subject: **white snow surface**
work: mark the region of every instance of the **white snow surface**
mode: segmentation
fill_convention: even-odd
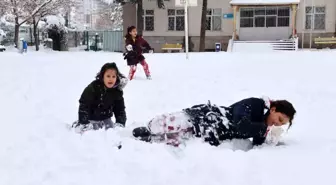
[[[120,53],[88,52],[57,52],[49,51],[37,52],[31,51],[23,55],[16,52],[8,52],[0,53],[0,112],[1,116],[0,143],[0,185],[7,185],[186,185],[295,185],[299,184],[312,185],[320,184],[327,185],[334,185],[335,180],[334,171],[336,164],[336,126],[333,116],[336,105],[335,71],[335,51],[326,51],[273,52],[253,53],[190,53],[190,60],[186,61],[184,54],[150,54],[146,55],[152,73],[153,81],[146,80],[140,64],[134,80],[129,82],[124,91],[128,122],[125,130],[117,130],[88,132],[83,135],[79,135],[67,129],[65,125],[77,120],[78,99],[84,88],[89,84],[105,62],[116,62],[124,74],[128,74],[128,68]],[[261,146],[247,151],[234,149],[233,144],[227,143],[219,147],[213,147],[197,139],[188,141],[185,148],[174,154],[172,148],[162,144],[150,144],[134,140],[130,135],[133,127],[141,125],[158,114],[176,111],[200,103],[205,103],[209,100],[218,105],[229,105],[243,98],[252,97],[260,97],[264,95],[276,99],[287,99],[293,103],[298,112],[292,128],[284,135],[283,140],[286,144],[282,146]],[[121,141],[122,147],[119,151],[115,145]]]
[[[230,4],[241,5],[251,5],[264,4],[262,5],[271,4],[299,4],[300,2],[300,0],[231,0]]]

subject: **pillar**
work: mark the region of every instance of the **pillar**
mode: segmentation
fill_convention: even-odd
[[[237,40],[237,16],[238,6],[234,5],[233,8],[233,28],[234,40]]]
[[[294,37],[296,33],[296,27],[297,13],[297,4],[292,4],[291,9],[292,7],[292,36]]]

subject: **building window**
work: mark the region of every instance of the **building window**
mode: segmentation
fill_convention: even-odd
[[[221,29],[221,21],[222,21],[221,17],[222,13],[222,11],[219,7],[219,9],[209,9],[207,10],[206,23],[206,30],[216,31],[220,31]]]
[[[288,27],[290,23],[290,12],[289,8],[283,7],[279,7],[278,10],[277,19],[278,23],[278,27]]]
[[[184,31],[184,10],[182,9],[168,9],[168,30],[171,31]]]
[[[154,31],[154,10],[145,10],[143,11],[144,13],[143,17],[144,31]]]
[[[240,11],[240,27],[253,27],[254,23],[253,24],[254,18],[254,9],[252,8],[241,8]]]
[[[240,27],[289,27],[290,13],[290,8],[288,7],[260,7],[256,8],[241,8],[240,11]]]
[[[313,7],[309,6],[305,8],[306,14],[305,28],[307,29],[320,30],[324,30],[325,28],[325,7],[319,7],[315,6]]]

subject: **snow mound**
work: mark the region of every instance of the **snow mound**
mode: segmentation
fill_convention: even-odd
[[[304,51],[300,52],[227,53],[190,53],[190,60],[186,62],[184,53],[170,54],[146,54],[146,60],[149,64],[153,79],[147,81],[141,66],[136,72],[135,79],[129,82],[124,91],[128,121],[125,129],[93,132],[79,135],[67,129],[66,125],[77,119],[78,99],[83,90],[93,79],[103,64],[107,62],[116,62],[121,72],[127,75],[129,68],[120,53],[92,52],[29,52],[23,55],[16,52],[8,52],[0,53],[0,112],[2,116],[0,124],[0,185],[96,185],[183,185],[187,184],[196,185],[262,185],[294,185],[298,184],[313,185],[320,184],[333,185],[335,181],[334,176],[336,145],[335,124],[331,115],[336,104],[335,96],[336,88],[332,85],[336,80],[334,73],[336,66],[334,49],[317,52]],[[294,103],[298,113],[291,128],[283,137],[281,146],[262,146],[251,149],[249,143],[241,140],[225,143],[219,147],[213,147],[197,139],[188,141],[184,147],[174,148],[161,144],[150,144],[138,141],[130,137],[132,128],[143,125],[153,117],[162,113],[177,111],[190,106],[209,101],[218,105],[228,105],[243,98],[266,95],[272,99],[287,99]],[[121,142],[122,148],[117,147]]]

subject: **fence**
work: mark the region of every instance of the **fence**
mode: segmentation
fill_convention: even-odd
[[[81,45],[81,41],[85,40],[84,39],[83,36],[83,32],[74,31],[70,31],[66,34],[69,34],[67,35],[68,39],[68,47],[77,47]]]
[[[85,31],[84,34],[84,42],[86,46],[87,44],[87,50],[95,50],[99,51],[100,50],[112,52],[122,52],[124,47],[124,39],[123,32],[121,31]]]
[[[271,51],[279,50],[288,51],[297,51],[298,49],[298,38],[295,38],[291,39],[274,41],[233,41],[232,40],[233,44],[230,49],[231,51],[236,52],[245,52],[243,51],[251,52],[256,51],[260,52]]]

